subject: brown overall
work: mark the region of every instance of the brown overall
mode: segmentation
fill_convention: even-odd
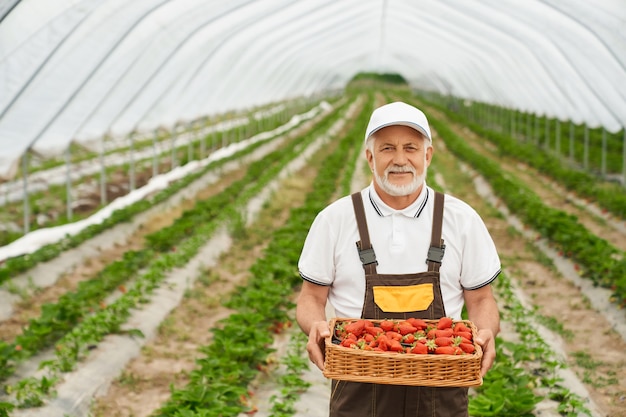
[[[422,273],[386,275],[377,273],[376,268],[377,263],[370,241],[361,195],[358,191],[352,197],[358,227],[361,240],[357,245],[365,271],[366,290],[362,314],[362,318],[376,319],[393,318],[398,319],[412,317],[426,319],[436,319],[446,316],[440,286],[439,270],[445,247],[441,238],[444,195],[436,192],[430,250],[427,257],[428,271]],[[333,380],[330,404],[330,417],[424,417],[467,417],[468,388],[427,387],[375,384]],[[412,301],[403,304],[412,306],[412,311],[397,311],[389,301],[379,293],[394,286],[391,290],[396,295],[397,291],[426,292],[425,296],[408,297]],[[386,312],[379,307],[378,298],[384,305]]]

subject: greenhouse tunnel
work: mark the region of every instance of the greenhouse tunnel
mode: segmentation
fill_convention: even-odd
[[[52,182],[68,183],[67,219],[71,219],[76,202],[70,201],[72,169],[60,167],[54,175],[46,174],[45,181],[32,173],[32,167],[52,158],[64,158],[69,165],[75,147],[99,153],[100,172],[110,163],[103,155],[121,143],[130,148],[130,162],[134,162],[133,142],[173,131],[172,142],[178,140],[176,132],[199,129],[199,121],[295,98],[308,98],[336,94],[359,72],[399,73],[414,90],[521,111],[562,123],[573,123],[618,136],[626,122],[626,6],[620,1],[526,1],[440,2],[385,0],[373,1],[241,1],[157,0],[7,1],[0,3],[0,192],[3,203],[24,200],[23,233],[30,231],[32,209],[26,196]],[[626,168],[611,174],[625,185]],[[107,204],[104,187],[101,183],[101,204]],[[600,174],[609,175],[603,161]]]
[[[524,408],[522,390],[532,391],[529,408],[506,415],[609,417],[597,410],[626,410],[624,358],[626,331],[626,0],[53,0],[0,0],[0,417],[44,417],[148,416],[137,411],[115,414],[100,403],[100,415],[90,410],[112,385],[141,384],[126,367],[131,358],[140,357],[147,344],[160,332],[184,332],[187,321],[198,327],[184,335],[218,358],[226,349],[201,338],[203,334],[219,335],[219,317],[228,320],[256,302],[269,319],[250,331],[260,352],[290,331],[291,301],[277,300],[279,291],[290,295],[302,282],[294,253],[314,219],[312,206],[355,188],[374,183],[363,150],[363,130],[373,108],[387,101],[406,101],[424,109],[433,132],[435,154],[427,185],[448,195],[468,196],[493,235],[505,264],[497,280],[518,282],[518,288],[498,287],[498,302],[503,302],[504,350],[521,341],[532,347],[513,358],[498,352],[503,368],[530,372],[509,385],[521,390],[500,396]],[[219,400],[241,414],[253,415],[248,386],[233,388],[231,375],[219,380],[220,367],[247,374],[236,362],[200,372],[187,362],[176,384],[213,372],[215,387],[204,378],[199,386],[225,390],[202,411],[215,416]],[[575,375],[537,341],[545,334],[524,334],[525,318],[549,332],[560,332],[568,364],[585,376]],[[161,388],[158,406],[177,408],[201,388],[169,392],[169,380]],[[563,328],[573,324],[601,329],[578,348]],[[273,277],[262,290],[245,292],[237,279],[266,279],[256,261]],[[252,372],[282,366],[270,356],[260,359]],[[130,410],[154,399],[126,393]],[[551,317],[532,318],[531,303],[553,312]],[[178,323],[174,314],[189,298],[195,303]],[[564,390],[553,394],[559,374],[577,396]],[[171,359],[162,357],[143,365],[147,370]],[[223,301],[235,292],[243,308]],[[265,221],[258,232],[250,226],[257,215]],[[84,327],[106,314],[107,325]],[[100,334],[75,340],[95,328]],[[610,353],[595,350],[596,339]],[[242,356],[252,344],[237,347]]]

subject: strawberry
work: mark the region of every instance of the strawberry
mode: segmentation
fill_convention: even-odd
[[[471,334],[471,330],[462,322],[457,322],[454,326],[454,332],[470,332]]]
[[[446,329],[440,329],[442,330],[437,329],[434,333],[435,337],[452,337],[453,335],[454,334],[452,329],[448,328]]]
[[[412,344],[415,340],[415,335],[412,333],[410,333],[404,336],[402,341],[403,343]]]
[[[403,336],[399,333],[394,331],[387,331],[385,334],[389,339],[394,340],[401,341]]]
[[[389,349],[390,351],[399,352],[403,351],[403,347],[399,341],[397,340],[391,340],[389,347]]]
[[[471,332],[460,332],[454,331],[454,336],[459,337],[461,337],[470,341],[471,341],[473,337]]]
[[[472,341],[464,337],[455,335],[452,339],[453,339],[453,344],[458,346],[459,345],[462,343],[472,343]]]
[[[471,343],[461,343],[460,342],[459,347],[463,352],[471,354],[475,352],[475,346]]]
[[[459,347],[455,346],[443,346],[435,349],[435,354],[444,354],[455,355],[459,355],[463,354],[463,352]]]
[[[391,331],[395,329],[396,325],[397,324],[390,320],[385,320],[380,323],[380,327],[385,331]]]
[[[428,326],[427,322],[425,320],[413,318],[408,318],[406,321],[413,326],[420,330],[426,329]]]
[[[344,347],[352,348],[353,346],[357,346],[356,341],[348,338],[347,338],[343,340],[340,345]]]
[[[384,334],[381,334],[377,339],[377,348],[386,351],[389,349],[390,341]]]
[[[381,333],[384,333],[384,331],[382,328],[378,327],[365,327],[365,331],[371,335],[376,336]]]
[[[438,321],[437,325],[437,329],[441,330],[451,328],[453,323],[453,320],[449,317],[443,317]]]
[[[404,322],[399,323],[398,328],[399,333],[403,335],[407,335],[407,334],[416,332],[418,329],[414,326],[409,323],[409,322],[406,321]]]
[[[438,347],[447,346],[452,346],[453,344],[453,339],[449,337],[438,337],[435,339],[435,343]]]
[[[428,352],[428,347],[424,344],[418,342],[410,349],[410,353],[419,354],[427,354]]]
[[[454,355],[456,350],[455,347],[451,346],[439,346],[441,347],[437,347],[434,352],[436,354],[443,354]]]
[[[363,333],[365,326],[365,320],[358,320],[356,321],[346,325],[344,329],[347,333],[351,333],[357,336],[357,337],[361,335]]]

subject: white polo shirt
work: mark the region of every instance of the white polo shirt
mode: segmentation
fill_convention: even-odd
[[[299,272],[303,279],[315,284],[330,286],[329,300],[338,317],[361,317],[365,290],[365,273],[357,251],[356,242],[360,240],[351,197],[345,196],[326,207],[316,217],[308,233],[298,264]],[[492,282],[500,272],[501,266],[495,245],[484,223],[476,211],[466,203],[447,194],[445,198],[442,232],[445,248],[440,274],[441,287],[446,314],[455,319],[460,319],[463,305],[463,289],[478,289]],[[434,201],[434,191],[426,186],[413,204],[402,210],[396,210],[384,204],[371,184],[361,192],[371,241],[378,262],[377,271],[381,274],[407,274],[427,271],[426,259],[431,237]]]

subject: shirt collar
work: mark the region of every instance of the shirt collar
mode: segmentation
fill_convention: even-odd
[[[419,195],[414,202],[404,209],[398,210],[392,208],[385,204],[377,193],[372,184],[369,187],[369,199],[375,211],[382,217],[391,215],[395,213],[401,214],[407,217],[413,217],[417,218],[421,214],[427,203],[431,193],[429,188],[425,182]]]

